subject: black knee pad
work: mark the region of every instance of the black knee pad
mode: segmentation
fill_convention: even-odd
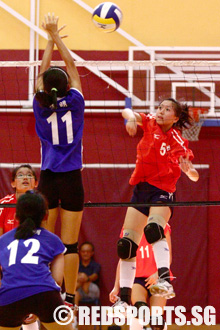
[[[137,314],[136,318],[139,318],[139,310],[142,306],[147,307],[148,307],[148,304],[145,302],[141,301],[137,301],[134,305],[135,308],[136,306],[137,310]]]
[[[130,239],[125,237],[124,237],[120,239],[119,238],[117,245],[117,250],[119,258],[124,259],[122,260],[130,259],[134,257],[136,257],[136,252],[138,248],[138,245]]]
[[[163,318],[163,316],[155,317],[157,316],[153,317],[151,315],[150,320],[150,325],[152,330],[164,330],[165,326],[165,322]],[[155,326],[155,323],[159,323],[158,320],[160,321],[161,325],[157,324]],[[154,325],[152,324],[153,322],[154,324]],[[156,320],[157,322],[154,321]],[[162,319],[162,322],[161,321]]]
[[[150,222],[144,229],[144,233],[147,241],[151,244],[163,239],[164,237],[165,239],[164,230],[161,226],[156,223]]]
[[[73,244],[64,244],[66,248],[66,251],[64,255],[78,253],[78,242],[77,242]]]

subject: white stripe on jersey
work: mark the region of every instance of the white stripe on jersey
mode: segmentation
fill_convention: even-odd
[[[176,131],[174,128],[172,132],[171,132],[173,136],[174,139],[182,146],[185,151],[187,151],[187,150],[184,144],[184,141],[177,131]]]
[[[1,204],[8,203],[12,200],[14,199],[14,195],[9,195],[3,198],[5,199],[1,201]]]

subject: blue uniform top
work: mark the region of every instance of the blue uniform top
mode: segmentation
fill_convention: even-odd
[[[51,274],[49,267],[49,263],[58,255],[65,252],[65,247],[59,237],[40,227],[33,236],[25,240],[21,239],[19,240],[14,238],[16,228],[0,237],[0,265],[2,268],[3,275],[0,290],[0,307],[28,297],[41,292],[57,290],[60,291],[60,287],[56,283]]]
[[[57,109],[46,108],[41,106],[35,97],[33,103],[33,108],[36,121],[36,130],[41,142],[41,148],[42,160],[41,169],[44,170],[48,169],[54,172],[65,172],[80,169],[82,168],[82,140],[84,120],[84,99],[82,93],[76,89],[71,88],[66,96],[57,101]]]

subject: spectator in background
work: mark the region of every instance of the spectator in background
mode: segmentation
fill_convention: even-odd
[[[0,204],[16,204],[19,197],[29,190],[32,190],[37,187],[37,183],[38,185],[36,174],[32,167],[28,164],[23,164],[14,168],[12,173],[11,186],[15,189],[15,193],[10,195],[6,196],[0,200]],[[18,223],[15,219],[15,207],[11,208],[10,206],[6,208],[0,208],[0,236],[7,232],[16,227]]]
[[[94,245],[90,242],[86,241],[81,244],[79,250],[80,259],[79,270],[78,274],[76,291],[75,296],[75,301],[76,305],[79,305],[79,302],[87,302],[89,303],[96,299],[100,298],[100,291],[98,285],[98,281],[100,269],[100,264],[93,260],[94,252]],[[78,329],[77,326],[77,310],[74,311],[75,316],[74,325],[74,329]]]
[[[90,242],[85,242],[80,245],[80,246],[79,252],[80,258],[79,270],[77,282],[76,302],[77,306],[79,301],[80,301],[99,298],[100,294],[100,292],[99,288],[97,284],[100,270],[100,264],[94,261],[93,257],[94,255],[94,245]]]
[[[38,183],[36,174],[32,167],[28,164],[22,164],[14,168],[12,172],[11,186],[15,189],[15,193],[6,196],[0,200],[0,204],[16,204],[19,197],[29,190],[36,188]],[[6,207],[4,208],[0,208],[0,237],[4,234],[18,226],[18,222],[15,218],[16,207]],[[25,320],[25,324],[22,325],[23,330],[38,330],[38,323],[35,316],[32,315]]]

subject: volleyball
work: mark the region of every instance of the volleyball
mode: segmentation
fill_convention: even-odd
[[[122,13],[119,7],[115,4],[111,2],[106,2],[99,4],[94,10],[92,15],[92,19],[95,25],[98,29],[108,33],[114,31],[118,29],[121,23],[122,19]]]

